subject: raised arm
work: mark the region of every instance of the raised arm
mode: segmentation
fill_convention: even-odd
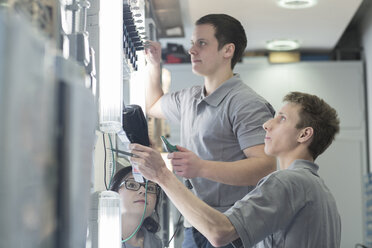
[[[145,43],[146,49],[145,48],[146,59],[147,65],[146,66],[148,74],[148,78],[146,88],[146,113],[150,116],[158,118],[165,118],[161,109],[160,100],[163,95],[163,91],[161,85],[161,47],[160,43],[152,41],[148,41]]]

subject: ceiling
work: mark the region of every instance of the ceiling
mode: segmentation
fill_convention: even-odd
[[[312,8],[302,9],[286,9],[278,7],[275,0],[179,0],[180,12],[181,14],[177,16],[182,19],[184,34],[184,38],[171,38],[159,39],[163,44],[169,42],[183,44],[186,49],[189,45],[193,27],[193,23],[201,16],[211,13],[223,13],[231,15],[240,20],[245,29],[248,40],[247,51],[261,51],[265,50],[266,41],[276,39],[294,39],[299,41],[301,45],[300,50],[304,51],[308,50],[313,51],[329,51],[333,49],[360,6],[363,0],[318,0],[318,4]],[[168,1],[173,2],[176,0],[169,0]]]

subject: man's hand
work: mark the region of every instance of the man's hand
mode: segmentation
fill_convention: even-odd
[[[160,65],[161,61],[161,45],[160,43],[149,40],[145,42],[145,50],[146,60],[149,65],[153,65],[156,66]]]
[[[175,152],[168,154],[168,158],[171,159],[171,163],[173,167],[173,171],[178,175],[187,178],[201,177],[201,172],[203,161],[203,160],[199,158],[196,154],[185,148],[177,145],[177,150],[178,148],[179,152]]]
[[[131,157],[130,161],[136,164],[144,177],[149,180],[159,183],[163,179],[161,178],[166,178],[166,174],[171,173],[167,168],[163,159],[158,151],[150,147],[139,145],[141,144],[130,144],[131,152],[137,157]]]
[[[167,169],[165,164],[159,152],[151,148],[137,144],[131,144],[130,147],[132,153],[138,157],[131,157],[131,161],[137,163],[140,171],[146,179],[158,183],[177,208],[188,221],[196,228],[215,246],[221,247],[238,238],[235,228],[226,216],[218,211],[212,208],[204,202],[196,197],[192,192],[185,187],[171,171]],[[200,159],[194,154],[182,147],[176,146],[181,152],[175,152],[169,155],[172,159],[176,159],[173,157],[185,156],[187,161],[189,157],[191,161]]]

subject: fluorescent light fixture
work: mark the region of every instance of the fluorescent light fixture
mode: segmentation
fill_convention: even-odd
[[[298,48],[299,48],[299,42],[295,40],[292,40],[283,39],[279,40],[276,40],[268,41],[266,45],[266,47],[268,50],[277,51],[287,51],[294,50]]]
[[[317,0],[278,0],[277,3],[280,7],[292,9],[297,9],[308,8],[312,7],[317,4]]]
[[[121,243],[122,236],[121,229],[121,204],[120,197],[118,193],[113,191],[102,191],[99,196],[98,217],[98,248],[121,248],[122,244]]]
[[[123,75],[123,0],[100,0],[99,21],[99,127],[101,131],[108,133],[115,133],[122,129],[122,108],[123,102],[122,97]]]

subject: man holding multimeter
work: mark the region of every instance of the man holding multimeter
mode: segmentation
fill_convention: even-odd
[[[231,243],[238,248],[339,248],[341,237],[341,219],[337,209],[337,205],[332,193],[318,173],[320,166],[314,162],[331,144],[340,129],[340,122],[336,111],[323,100],[316,96],[300,92],[291,92],[282,99],[285,103],[274,118],[264,123],[262,128],[266,131],[265,144],[265,153],[277,157],[280,169],[261,179],[256,188],[223,213],[218,212],[197,198],[181,184],[175,175],[168,170],[159,152],[151,148],[135,144],[130,145],[131,150],[137,157],[130,160],[137,163],[143,176],[159,185],[187,220],[191,223],[214,245],[218,247]]]
[[[149,73],[149,82],[146,88],[146,109],[149,116],[166,119],[181,124],[181,143],[178,147],[180,151],[169,154],[174,172],[178,175],[190,180],[192,185],[192,191],[202,200],[210,206],[221,212],[225,211],[254,188],[259,180],[276,169],[275,159],[264,154],[264,142],[265,133],[261,125],[274,116],[274,110],[268,102],[242,82],[239,75],[233,73],[234,66],[241,59],[247,43],[245,32],[240,22],[232,17],[224,14],[211,14],[200,18],[196,23],[191,42],[190,53],[193,73],[204,77],[204,85],[192,87],[168,94],[163,94],[160,81],[161,47],[159,43],[150,41],[146,43],[147,66]],[[185,239],[183,243],[183,248],[196,247],[211,247],[207,239],[189,224],[185,223]]]

